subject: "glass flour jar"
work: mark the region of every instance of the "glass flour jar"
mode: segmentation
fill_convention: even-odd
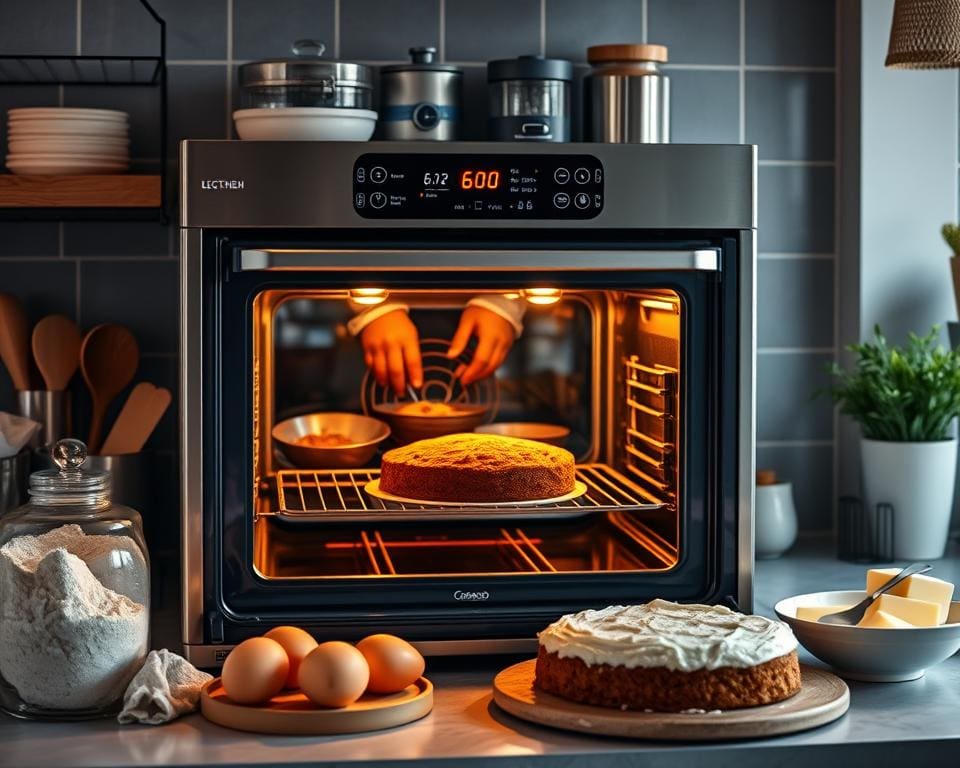
[[[108,472],[83,470],[87,449],[81,441],[69,439],[58,441],[51,454],[58,468],[31,474],[28,503],[0,519],[0,707],[13,716],[35,719],[74,720],[114,715],[119,710],[127,685],[143,663],[149,648],[149,560],[139,512],[110,501],[110,476]]]

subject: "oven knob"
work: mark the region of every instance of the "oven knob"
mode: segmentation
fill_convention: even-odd
[[[559,192],[554,195],[554,204],[556,208],[560,209],[564,209],[568,207],[570,202],[570,196],[565,192]]]
[[[370,174],[370,178],[372,182],[379,184],[383,183],[387,177],[387,173],[384,167],[377,166],[371,169]]]
[[[577,208],[582,210],[588,208],[591,202],[590,197],[588,194],[582,192],[575,195],[574,199],[574,203]]]
[[[554,175],[555,182],[559,184],[565,184],[569,181],[570,177],[569,171],[566,168],[560,167],[555,170]]]
[[[574,177],[575,181],[579,184],[585,184],[589,182],[591,175],[589,170],[585,168],[581,167],[574,172]]]
[[[379,191],[371,194],[369,200],[371,206],[376,209],[381,209],[387,204],[387,198],[385,194]]]

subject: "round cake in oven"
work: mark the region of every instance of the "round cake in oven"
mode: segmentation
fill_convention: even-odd
[[[503,503],[555,498],[572,492],[575,487],[575,464],[573,455],[564,449],[531,440],[473,433],[459,433],[419,441],[386,452],[382,458],[379,486],[381,491],[405,498],[449,502]]]
[[[798,642],[787,624],[759,616],[740,614],[722,606],[684,605],[656,599],[648,604],[635,606],[613,606],[600,610],[587,610],[562,617],[540,633],[535,684],[541,690],[576,702],[623,709],[677,712],[688,710],[724,710],[769,704],[791,697],[800,690],[800,673],[796,650]]]

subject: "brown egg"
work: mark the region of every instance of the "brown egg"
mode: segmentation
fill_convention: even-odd
[[[319,645],[305,657],[300,666],[298,680],[303,693],[315,704],[326,707],[344,707],[356,701],[366,690],[370,674],[367,663],[362,654],[350,644],[338,641],[330,641]]]
[[[303,659],[318,645],[317,641],[307,632],[299,628],[291,626],[281,626],[270,630],[263,636],[277,642],[284,648],[289,660],[289,671],[285,684],[285,688],[298,688],[298,671]]]
[[[410,643],[398,637],[387,634],[375,634],[365,638],[357,644],[357,649],[362,653],[370,668],[370,675],[368,690],[375,693],[391,693],[401,691],[422,676],[425,668],[424,658]]]
[[[264,702],[280,692],[287,678],[289,667],[288,657],[282,646],[274,640],[263,637],[244,640],[232,650],[224,662],[221,679],[225,691],[232,700],[241,704],[255,704]]]

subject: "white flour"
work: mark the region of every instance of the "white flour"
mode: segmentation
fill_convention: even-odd
[[[146,655],[149,617],[145,605],[148,580],[145,561],[134,543],[120,536],[85,536],[79,526],[70,524],[38,536],[18,536],[0,548],[0,673],[28,704],[44,708],[76,710],[101,707],[119,699]]]

